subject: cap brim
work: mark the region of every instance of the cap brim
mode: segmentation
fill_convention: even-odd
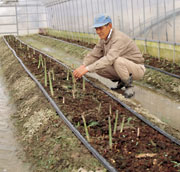
[[[93,25],[91,28],[96,28],[104,26],[110,22],[106,22],[108,23],[102,23]]]

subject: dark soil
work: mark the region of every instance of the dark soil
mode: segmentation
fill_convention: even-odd
[[[42,54],[43,62],[46,58],[46,64],[47,72],[53,69],[55,77],[53,81],[53,86],[54,96],[51,96],[64,114],[80,132],[85,137],[86,137],[82,115],[85,117],[89,132],[91,145],[115,167],[118,171],[131,172],[142,172],[146,171],[157,172],[175,172],[179,170],[177,166],[180,162],[180,147],[144,123],[115,101],[105,94],[88,83],[87,84],[84,92],[82,88],[82,79],[76,82],[76,88],[73,87],[72,76],[67,81],[67,69],[48,58]],[[12,37],[7,37],[7,39],[12,48],[16,51],[17,55],[21,58],[23,62],[33,74],[46,89],[49,94],[51,94],[49,87],[49,80],[46,88],[44,84],[44,67],[40,66],[38,70],[39,52],[35,51],[20,43]],[[112,131],[114,130],[115,116],[117,109],[118,111],[117,129],[112,138],[112,148],[110,148],[109,141],[109,118],[111,121]],[[122,131],[120,131],[123,119],[124,119],[124,126]],[[76,93],[74,98],[72,94],[73,90]],[[41,139],[44,139],[43,134]],[[58,164],[54,164],[56,167]]]
[[[153,57],[147,54],[144,55],[145,63],[145,64],[155,67],[167,72],[175,74],[180,76],[180,65],[171,62],[166,59],[162,58]]]

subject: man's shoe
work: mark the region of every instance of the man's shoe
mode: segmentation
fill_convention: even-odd
[[[123,94],[125,97],[126,98],[130,98],[135,95],[135,91],[134,91],[132,83],[133,81],[132,75],[131,73],[128,79],[125,83],[125,90]]]
[[[117,90],[122,89],[125,85],[125,83],[123,81],[119,80],[118,81],[118,82],[117,87],[113,88],[110,89],[113,90]],[[117,81],[118,80],[114,81],[112,82],[117,82]]]
[[[134,96],[135,94],[135,90],[134,92],[133,86],[126,88],[123,94],[125,98],[130,98]]]

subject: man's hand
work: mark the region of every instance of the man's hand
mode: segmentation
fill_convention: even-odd
[[[86,69],[85,65],[81,65],[81,66],[74,70],[73,74],[76,79],[78,79],[82,77],[82,76],[88,72],[87,67]]]

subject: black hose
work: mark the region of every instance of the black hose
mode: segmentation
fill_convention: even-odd
[[[3,38],[6,44],[13,53],[20,63],[25,70],[28,74],[34,81],[38,86],[42,92],[49,101],[56,111],[60,117],[70,129],[76,136],[85,146],[104,166],[105,168],[111,172],[117,172],[117,170],[108,163],[106,159],[99,154],[86,140],[79,132],[70,122],[64,115],[60,110],[54,101],[49,95],[44,88],[33,75],[27,68],[23,63],[21,59],[17,56],[16,52],[12,49],[4,37]]]
[[[117,98],[113,96],[113,95],[102,88],[101,88],[96,85],[91,81],[89,80],[85,77],[83,78],[87,79],[85,80],[91,84],[96,88],[102,91],[106,94],[110,96],[113,99],[119,103],[129,111],[137,117],[148,125],[153,128],[160,133],[169,139],[173,142],[180,146],[180,141],[166,132],[161,129],[157,126],[152,123],[148,120],[146,119],[141,115],[136,112],[127,105],[121,101]],[[49,58],[53,59],[60,64],[62,64],[63,66],[67,66],[56,59],[48,55],[47,55]],[[36,49],[38,51],[45,55],[46,55],[46,54]],[[24,42],[18,39],[20,41],[24,43],[25,44]],[[30,45],[29,47],[31,47]]]
[[[146,68],[149,68],[160,72],[168,75],[176,78],[180,79],[180,75],[173,74],[168,72],[155,67],[149,65],[145,65]]]
[[[160,72],[170,76],[173,77],[180,79],[180,75],[173,74],[169,72],[165,72],[167,71],[162,70],[159,68],[154,67],[149,65],[145,65],[146,68],[149,68]],[[39,36],[43,37],[47,37],[51,39],[53,39],[57,41],[59,41],[70,44],[76,46],[86,49],[91,50],[93,49],[89,48],[73,43],[72,43],[65,41],[55,38],[49,36],[39,35]]]

